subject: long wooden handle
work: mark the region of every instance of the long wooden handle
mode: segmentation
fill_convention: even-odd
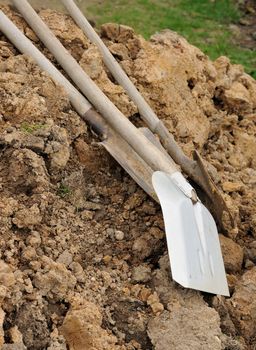
[[[130,97],[134,102],[138,108],[141,115],[145,120],[152,132],[158,124],[159,120],[151,108],[138,91],[137,89],[117,62],[101,39],[76,5],[73,0],[61,0],[68,12],[80,28],[81,28],[92,43],[96,44],[102,55],[104,62],[119,84],[124,87]]]
[[[104,94],[92,80],[87,75],[76,61],[63,46],[29,4],[26,0],[12,0],[16,7],[26,20],[34,31],[60,64],[70,77],[94,106],[98,109],[101,114],[106,120],[133,148],[141,157],[145,162],[155,170],[161,170],[171,174],[172,173],[177,171],[177,168],[174,162],[170,160],[148,140],[117,108]]]
[[[12,22],[1,10],[0,13],[0,29],[19,51],[27,55],[33,59],[39,66],[42,70],[47,72],[51,76],[53,80],[60,84],[65,90],[68,96],[71,103],[77,112],[84,120],[90,124],[93,129],[102,139],[106,138],[107,131],[107,127],[106,123],[102,117],[95,111],[90,103],[86,99],[55,67],[31,42]]]
[[[176,142],[173,136],[158,117],[140,93],[124,71],[115,59],[99,36],[95,31],[73,0],[61,0],[68,12],[76,23],[83,31],[90,40],[93,43],[97,46],[102,55],[104,62],[116,80],[126,91],[129,96],[137,106],[141,116],[152,132],[154,132],[158,134],[167,150],[174,160],[176,162],[186,169],[186,171],[195,164],[191,159],[186,156],[180,147]]]

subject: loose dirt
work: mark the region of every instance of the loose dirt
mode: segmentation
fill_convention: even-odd
[[[250,49],[255,50],[256,36],[256,4],[254,0],[245,0],[240,3],[240,10],[242,11],[242,15],[237,26],[234,27],[236,34],[235,36],[238,41],[242,47],[245,47]]]
[[[172,281],[160,208],[144,193],[106,152],[95,137],[72,108],[62,88],[57,85],[28,58],[21,55],[0,32],[0,184],[1,188],[0,211],[0,343],[2,349],[117,350],[218,349],[255,349],[256,343],[256,199],[256,139],[256,82],[238,65],[232,65],[227,57],[220,57],[214,63],[198,49],[172,31],[166,31],[156,34],[147,42],[130,28],[113,24],[107,24],[101,27],[101,36],[132,80],[190,157],[196,148],[205,160],[236,221],[236,229],[230,229],[227,236],[220,235],[231,295],[229,299],[183,288]],[[98,52],[68,16],[49,10],[42,10],[40,15],[86,71],[125,115],[137,124],[142,124],[136,107],[106,69]],[[7,6],[0,7],[50,60],[52,57],[22,19]]]

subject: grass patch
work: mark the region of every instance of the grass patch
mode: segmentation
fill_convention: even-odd
[[[31,134],[36,131],[45,127],[45,125],[43,124],[37,124],[33,123],[31,124],[27,122],[23,122],[20,127],[21,131]]]
[[[57,192],[58,194],[61,198],[65,198],[67,196],[71,193],[71,188],[70,190],[69,186],[65,185],[64,183],[60,183],[59,187]]]
[[[240,17],[240,13],[235,0],[155,0],[106,0],[100,3],[93,1],[93,4],[86,5],[81,2],[81,7],[86,13],[90,14],[95,18],[98,25],[108,22],[115,22],[132,26],[139,33],[148,38],[155,32],[168,28],[177,32],[184,36],[189,42],[197,46],[213,60],[222,55],[226,55],[231,59],[232,63],[238,63],[243,65],[248,73],[256,77],[256,56],[255,51],[242,48],[235,44],[229,25],[237,22]]]

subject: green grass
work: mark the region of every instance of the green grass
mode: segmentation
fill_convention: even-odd
[[[58,189],[57,194],[58,192],[58,194],[61,198],[65,198],[67,196],[71,193],[71,189],[66,184],[62,183],[60,183]]]
[[[235,0],[130,0],[106,0],[103,2],[93,1],[93,4],[87,6],[87,11],[82,2],[80,5],[85,11],[88,14],[95,18],[98,25],[108,22],[115,22],[132,26],[139,33],[148,38],[155,32],[168,28],[177,32],[184,36],[189,42],[197,46],[213,60],[224,54],[229,57],[233,63],[238,63],[243,65],[248,73],[256,77],[256,55],[255,51],[242,48],[235,43],[229,25],[237,22],[240,16]]]
[[[228,56],[232,62],[242,64],[247,72],[256,78],[256,53],[255,51],[239,47],[235,41],[231,31],[229,25],[237,22],[240,16],[237,6],[239,0],[76,0],[79,7],[83,10],[87,17],[95,19],[98,25],[108,22],[115,22],[128,25],[132,27],[146,38],[148,38],[157,31],[168,28],[177,32],[184,36],[190,43],[195,45],[208,55],[213,60],[222,55]],[[31,4],[37,8],[48,7],[59,9],[63,9],[59,0],[30,0]],[[0,3],[2,3],[11,0],[0,0]]]
[[[31,134],[36,131],[45,127],[45,125],[43,124],[37,124],[33,123],[23,122],[20,127],[21,131]]]

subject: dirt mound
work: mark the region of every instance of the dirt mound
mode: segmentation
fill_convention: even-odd
[[[165,31],[155,35],[147,42],[130,28],[113,24],[105,24],[101,30],[101,36],[127,73],[158,115],[165,123],[188,155],[196,148],[209,164],[215,182],[223,194],[236,220],[238,229],[229,231],[229,237],[220,236],[231,293],[231,298],[207,295],[180,287],[171,280],[160,208],[140,189],[96,141],[93,135],[72,108],[62,88],[58,86],[28,58],[19,54],[0,32],[0,178],[1,182],[0,217],[0,342],[2,349],[85,349],[89,350],[176,349],[253,349],[256,343],[256,306],[255,302],[256,282],[256,164],[255,160],[256,82],[244,72],[241,66],[231,64],[228,58],[222,56],[212,63],[201,51],[173,32]],[[106,69],[97,50],[67,16],[53,11],[45,10],[39,13],[84,69],[126,116],[141,124],[136,107]],[[7,7],[2,6],[3,11],[9,15],[23,32],[52,60],[51,56],[21,18]]]

